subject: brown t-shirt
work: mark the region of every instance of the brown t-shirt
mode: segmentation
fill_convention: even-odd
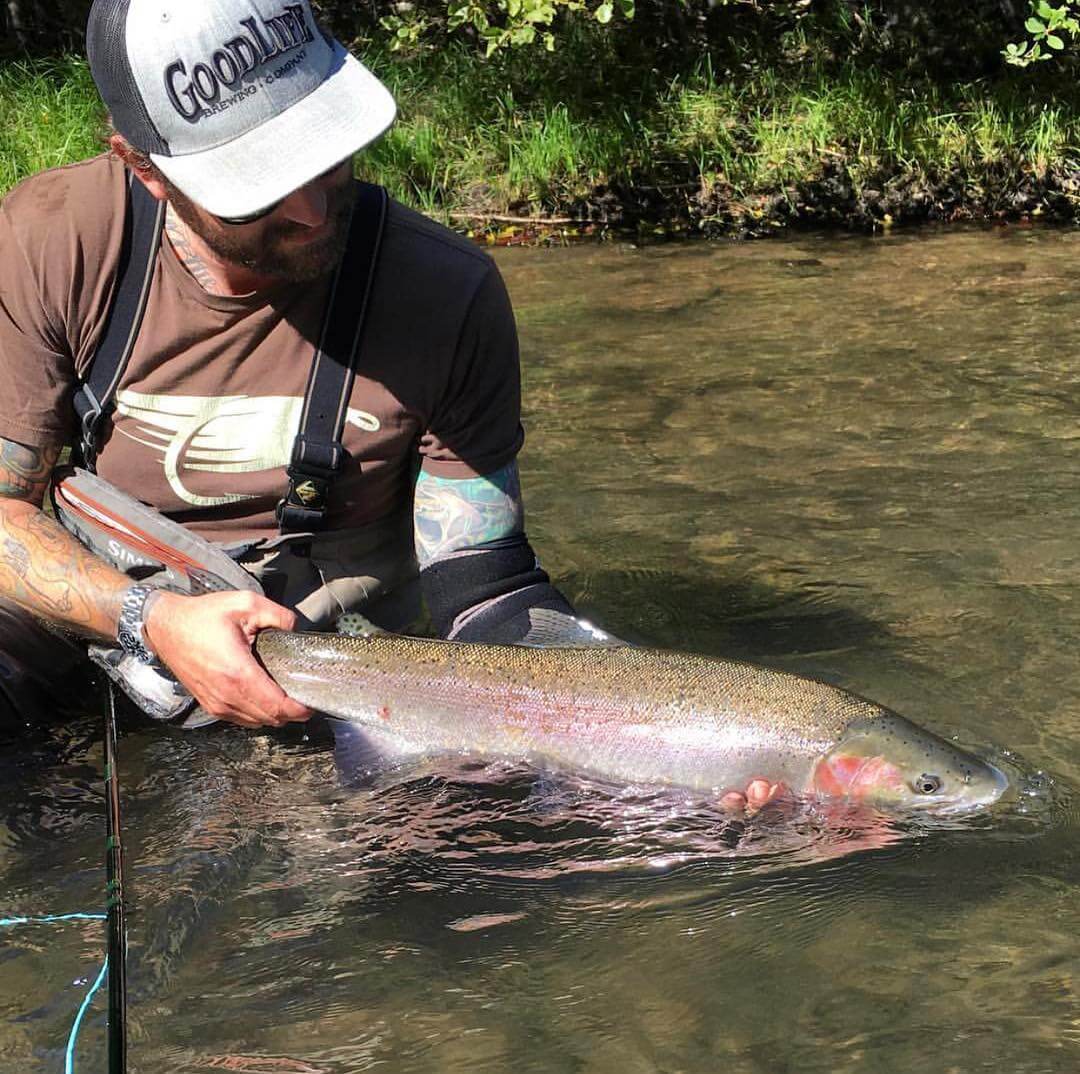
[[[141,332],[116,396],[116,409],[96,466],[100,476],[212,540],[230,541],[274,534],[274,506],[288,485],[285,474],[329,289],[329,278],[310,285],[283,285],[246,297],[209,296],[179,263],[167,239],[162,239]],[[464,478],[490,473],[512,460],[522,443],[517,337],[503,282],[490,258],[464,239],[391,201],[343,438],[349,461],[333,486],[326,524],[333,529],[363,525],[405,508],[410,503],[417,452],[425,470],[439,477]],[[0,436],[32,446],[73,442],[76,434],[71,394],[98,346],[116,281],[125,205],[125,170],[117,160],[105,156],[35,175],[11,191],[0,205],[0,381],[5,387],[0,414]]]

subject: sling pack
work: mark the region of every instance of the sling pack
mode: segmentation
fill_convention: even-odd
[[[323,528],[331,483],[346,460],[341,439],[358,359],[360,343],[385,222],[388,199],[384,188],[359,182],[346,248],[334,277],[307,384],[301,418],[287,470],[290,485],[277,507],[277,520],[282,533],[313,532]],[[106,422],[112,411],[116,391],[133,351],[148,300],[165,213],[165,203],[157,201],[136,178],[130,177],[117,289],[101,340],[85,379],[73,396],[79,422],[81,458],[85,467],[93,471]]]

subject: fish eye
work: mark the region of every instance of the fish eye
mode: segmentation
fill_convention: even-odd
[[[941,790],[942,786],[942,781],[940,777],[933,774],[923,773],[913,781],[912,786],[916,793],[924,795],[930,795],[935,794]]]

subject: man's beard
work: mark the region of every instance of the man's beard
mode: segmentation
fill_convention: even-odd
[[[327,189],[326,235],[319,239],[299,244],[286,242],[289,237],[303,234],[308,228],[294,222],[278,222],[269,217],[256,235],[245,235],[243,227],[220,223],[201,210],[171,183],[167,183],[169,202],[183,223],[202,240],[215,255],[225,261],[246,267],[251,271],[297,283],[309,282],[328,274],[337,266],[347,244],[350,219],[357,189],[350,175],[338,186]]]

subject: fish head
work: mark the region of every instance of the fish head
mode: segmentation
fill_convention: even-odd
[[[811,790],[821,796],[858,801],[891,808],[948,811],[971,809],[988,805],[1000,798],[1008,786],[1008,779],[996,767],[892,713],[882,712],[879,716],[854,723],[829,751],[820,757],[813,770]]]

